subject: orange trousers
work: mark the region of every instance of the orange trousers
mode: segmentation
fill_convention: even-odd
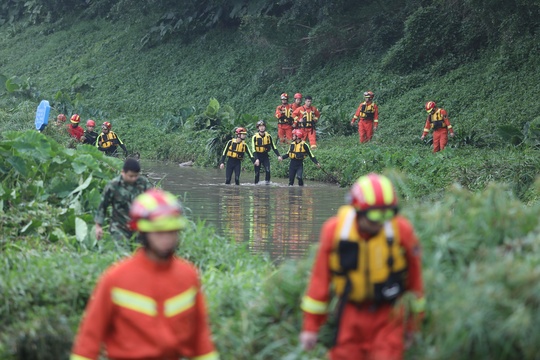
[[[279,142],[284,143],[290,143],[292,139],[292,125],[286,124],[278,124],[278,136]]]
[[[433,153],[435,153],[439,151],[444,149],[447,144],[448,140],[448,132],[447,128],[441,128],[433,131]]]
[[[303,128],[302,131],[303,131],[303,135],[302,140],[304,141],[308,140],[311,148],[313,148],[311,149],[317,148],[316,139],[316,130],[312,128]]]
[[[358,128],[360,143],[364,143],[369,141],[372,139],[374,122],[373,120],[364,120],[360,119],[358,123]]]
[[[399,360],[403,359],[404,346],[404,332],[405,326],[403,322],[403,317],[399,315],[399,312],[389,305],[382,305],[376,309],[365,306],[359,307],[349,302],[345,307],[340,324],[340,328],[336,345],[329,352],[329,358],[332,360]]]

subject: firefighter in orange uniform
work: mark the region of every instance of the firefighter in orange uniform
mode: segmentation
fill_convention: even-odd
[[[433,153],[437,152],[444,149],[448,141],[448,134],[450,131],[450,136],[454,137],[454,131],[448,117],[446,110],[437,107],[435,102],[430,101],[425,104],[425,110],[427,111],[428,115],[421,138],[423,140],[430,130],[433,129]]]
[[[291,107],[293,112],[298,108],[302,106],[302,102],[303,96],[301,93],[295,93],[294,97],[294,101],[292,105],[291,103]]]
[[[292,127],[293,119],[292,114],[293,110],[288,102],[288,93],[282,93],[280,97],[281,99],[281,105],[277,106],[275,116],[278,120],[278,141],[282,143],[289,143],[292,139]]]
[[[96,360],[100,355],[101,344],[105,345],[107,357],[111,359],[150,359],[175,360],[182,358],[216,360],[219,356],[214,348],[208,323],[204,299],[196,268],[186,261],[174,255],[179,242],[178,238],[180,230],[185,228],[187,223],[181,205],[173,195],[158,189],[151,189],[136,197],[130,209],[131,225],[133,230],[139,231],[143,246],[132,256],[109,268],[98,282],[87,307],[75,341],[70,360]]]
[[[309,140],[310,145],[311,149],[317,148],[316,139],[316,125],[318,120],[320,116],[320,112],[316,107],[312,106],[312,97],[308,95],[305,98],[305,103],[301,106],[294,110],[293,115],[294,120],[293,127],[301,129],[303,134],[302,141]]]
[[[364,143],[370,141],[373,135],[373,132],[377,130],[378,126],[378,107],[373,101],[374,93],[370,91],[366,91],[364,94],[364,99],[365,101],[360,104],[356,111],[355,115],[351,121],[351,125],[354,125],[357,120],[358,122],[358,127],[359,137],[360,143]]]
[[[78,142],[80,142],[81,138],[84,134],[84,130],[83,128],[79,126],[80,121],[80,117],[78,114],[74,114],[70,119],[70,123],[67,125],[67,129],[70,136]]]
[[[420,247],[412,226],[404,217],[397,215],[397,197],[391,181],[384,176],[371,173],[358,179],[349,192],[350,204],[340,208],[337,215],[326,221],[322,227],[319,247],[308,288],[301,305],[304,315],[303,329],[300,335],[300,341],[304,349],[309,350],[316,346],[318,330],[327,319],[331,284],[340,301],[336,310],[337,328],[333,346],[328,353],[331,360],[359,360],[366,359],[397,360],[402,359],[404,350],[412,341],[412,336],[417,329],[425,307],[421,266]],[[414,293],[410,308],[413,315],[404,320],[404,305],[397,301],[405,291]]]

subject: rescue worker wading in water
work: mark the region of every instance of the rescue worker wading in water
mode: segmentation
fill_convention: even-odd
[[[302,141],[309,140],[310,146],[313,149],[317,148],[316,139],[316,125],[318,120],[320,116],[320,112],[316,107],[312,106],[312,97],[308,95],[305,97],[305,101],[304,105],[299,107],[293,112],[293,116],[294,120],[293,127],[296,129],[301,129],[302,133]]]
[[[124,154],[127,158],[128,153],[126,148],[124,144],[120,139],[115,132],[112,131],[112,124],[109,122],[104,122],[102,125],[102,132],[97,138],[96,142],[96,146],[99,150],[104,152],[107,156],[117,156],[117,150],[120,146],[124,152]]]
[[[437,107],[435,102],[431,101],[426,103],[425,108],[428,114],[421,139],[423,140],[430,130],[433,130],[433,153],[437,152],[444,149],[448,141],[448,132],[450,132],[450,136],[454,137],[454,131],[448,117],[446,110]]]
[[[263,166],[265,170],[265,180],[267,184],[270,182],[271,175],[270,170],[269,150],[273,150],[278,157],[278,161],[282,161],[282,157],[277,149],[271,136],[266,130],[265,121],[261,120],[257,122],[258,131],[252,138],[253,153],[255,160],[254,164],[255,166],[255,179],[254,183],[257,184],[259,181],[261,166]]]
[[[355,114],[351,122],[352,127],[358,120],[358,127],[359,137],[360,143],[364,143],[370,141],[373,135],[373,132],[377,130],[378,126],[378,107],[374,102],[373,104],[374,93],[370,91],[366,91],[364,94],[364,99],[365,101],[361,103],[357,109]]]
[[[193,265],[185,260],[175,256],[179,241],[179,234],[188,225],[181,206],[173,195],[158,189],[151,189],[135,198],[129,212],[131,229],[138,232],[142,246],[131,256],[110,267],[100,278],[88,303],[74,343],[70,360],[93,360],[102,359],[102,345],[105,345],[107,359],[158,360],[176,360],[181,359],[218,360],[219,356],[213,345],[204,298],[197,270]]]
[[[320,169],[320,164],[314,156],[310,149],[309,145],[304,142],[301,138],[303,134],[300,129],[295,129],[292,131],[293,141],[290,145],[288,153],[283,156],[283,160],[284,159],[290,158],[291,160],[289,167],[289,187],[294,185],[295,176],[298,180],[298,186],[304,186],[303,175],[303,161],[308,155],[315,165]]]
[[[420,247],[412,226],[404,217],[398,215],[398,200],[392,183],[387,177],[372,173],[359,178],[349,192],[350,204],[340,208],[337,215],[326,221],[322,227],[319,246],[307,291],[300,306],[304,312],[304,320],[300,340],[304,349],[309,350],[315,346],[319,329],[327,318],[331,285],[339,301],[336,312],[337,330],[329,355],[330,360],[399,360],[403,358],[404,349],[411,345],[414,333],[418,328],[425,306],[422,276]],[[404,306],[398,301],[405,291],[412,292],[411,315],[406,318]]]
[[[250,149],[245,142],[245,139],[247,135],[247,129],[240,127],[235,130],[236,138],[228,141],[224,149],[220,162],[220,169],[224,169],[224,164],[225,158],[227,158],[226,177],[226,184],[230,184],[231,182],[233,171],[235,174],[235,184],[240,185],[241,164],[246,152],[253,163],[254,161],[253,156]]]
[[[288,103],[288,94],[284,92],[281,96],[281,104],[276,109],[275,116],[278,120],[278,141],[282,143],[289,143],[292,139],[292,126],[293,120],[292,111],[293,113],[292,105]]]

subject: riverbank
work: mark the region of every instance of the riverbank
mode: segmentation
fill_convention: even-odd
[[[0,197],[2,202],[0,251],[2,255],[0,285],[0,295],[4,300],[0,306],[0,358],[5,359],[37,358],[49,360],[67,357],[84,306],[100,273],[113,262],[130,253],[118,247],[108,237],[97,243],[92,236],[92,212],[102,187],[117,171],[119,160],[104,157],[94,148],[66,149],[44,135],[30,131],[4,134],[8,139],[0,141],[0,149],[12,155],[0,158],[0,169],[10,169],[2,178]],[[462,352],[479,359],[514,359],[517,353],[523,359],[535,359],[539,333],[536,326],[540,301],[540,260],[537,254],[540,247],[539,204],[523,205],[506,186],[493,184],[476,194],[459,187],[449,188],[441,200],[418,201],[414,199],[404,202],[401,211],[413,222],[423,247],[424,280],[428,299],[425,324],[416,344],[408,353],[407,358],[449,359]],[[214,229],[202,222],[192,223],[183,236],[179,253],[200,267],[216,344],[224,359],[323,359],[325,350],[322,344],[311,354],[302,353],[298,346],[298,335],[301,325],[300,299],[304,291],[313,255],[301,260],[286,261],[277,267],[264,257],[250,254],[247,248],[215,234]],[[394,177],[402,189],[413,185],[410,180]],[[322,336],[322,343],[332,330],[326,327]]]
[[[225,144],[236,126],[246,126],[253,135],[255,122],[261,118],[268,121],[268,131],[276,135],[274,112],[281,92],[311,94],[322,113],[318,128],[319,148],[316,154],[327,172],[307,170],[308,180],[331,181],[335,178],[344,187],[366,172],[394,169],[414,179],[417,185],[408,190],[407,197],[424,197],[427,189],[437,197],[454,183],[474,191],[482,189],[492,181],[508,183],[520,198],[528,202],[536,200],[538,196],[531,185],[539,172],[538,134],[540,106],[536,100],[540,78],[534,40],[524,35],[519,41],[499,47],[484,49],[472,59],[443,71],[440,64],[399,75],[380,65],[377,56],[361,49],[347,56],[332,58],[323,66],[302,67],[295,73],[280,74],[279,44],[271,42],[255,42],[246,47],[246,33],[229,29],[211,30],[206,35],[186,43],[172,41],[142,48],[139,41],[152,22],[152,16],[142,18],[75,22],[65,19],[60,23],[0,29],[1,74],[14,85],[10,93],[0,88],[0,131],[32,129],[35,109],[42,98],[49,99],[54,107],[53,116],[60,112],[79,113],[83,119],[92,118],[98,122],[109,121],[131,152],[140,152],[144,158],[179,162],[194,161],[195,166],[215,167]],[[429,144],[419,140],[425,120],[424,102],[434,100],[448,112],[456,133],[445,152],[433,156]],[[358,145],[357,134],[349,123],[365,89],[372,89],[380,109],[380,125],[373,142],[366,145]],[[282,167],[274,174],[285,178],[287,169]],[[519,110],[508,112],[510,102]],[[45,45],[36,49],[36,42]]]

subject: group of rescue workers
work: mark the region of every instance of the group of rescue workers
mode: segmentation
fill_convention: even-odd
[[[425,109],[428,115],[425,124],[421,138],[423,141],[430,130],[433,130],[433,151],[434,153],[444,149],[448,141],[448,133],[454,137],[454,132],[447,113],[444,109],[437,107],[435,102],[429,100],[425,105]],[[373,102],[374,94],[371,90],[364,92],[364,100],[357,109],[351,121],[351,127],[358,121],[358,130],[360,143],[365,143],[371,140],[374,132],[378,129],[379,113],[378,105]]]
[[[239,127],[235,129],[236,137],[228,141],[223,151],[220,161],[220,167],[222,170],[225,166],[224,162],[227,157],[226,176],[226,184],[230,184],[234,172],[236,185],[240,184],[241,163],[246,153],[250,159],[254,164],[255,170],[255,184],[259,183],[261,165],[266,172],[265,179],[266,183],[269,183],[271,178],[269,154],[271,150],[277,155],[279,161],[289,158],[291,159],[289,167],[289,186],[293,186],[297,177],[299,186],[303,186],[303,162],[305,158],[309,156],[312,161],[319,167],[321,166],[311,151],[309,145],[302,140],[302,134],[300,129],[294,129],[292,132],[292,142],[287,153],[282,156],[276,146],[270,133],[266,132],[266,124],[262,119],[256,123],[258,131],[252,138],[252,146],[253,152],[245,142],[247,131],[244,127]]]
[[[105,187],[96,217],[96,238],[102,239],[102,227],[108,207],[113,207],[109,227],[114,242],[122,239],[129,242],[136,238],[141,246],[134,255],[109,268],[99,280],[88,303],[73,346],[70,360],[96,360],[103,355],[102,344],[109,359],[144,359],[177,360],[181,358],[215,360],[220,358],[213,343],[203,292],[197,270],[190,262],[175,256],[181,232],[188,224],[179,201],[170,193],[154,188],[140,173],[141,168],[137,159],[127,158],[120,175]],[[331,360],[401,360],[406,348],[411,345],[420,326],[425,306],[422,277],[420,245],[410,222],[398,214],[398,199],[392,182],[385,176],[372,173],[359,178],[350,189],[347,204],[322,225],[319,247],[305,294],[299,306],[304,314],[299,341],[304,350],[309,351],[317,344],[319,331],[329,316],[334,317],[335,328],[328,355]],[[407,303],[400,300],[406,292],[412,295]],[[331,307],[333,297],[337,297],[337,306]]]
[[[306,96],[304,104],[302,104],[302,94],[297,92],[294,96],[294,102],[290,105],[288,93],[282,93],[280,97],[282,103],[276,108],[275,115],[277,122],[279,143],[290,145],[287,153],[282,157],[270,134],[266,130],[266,124],[264,120],[259,120],[256,125],[258,132],[252,137],[251,148],[246,144],[247,130],[243,127],[235,128],[235,136],[227,142],[219,162],[221,169],[225,168],[225,159],[227,159],[226,170],[226,184],[231,184],[232,176],[234,172],[236,185],[240,184],[241,165],[246,153],[254,164],[255,170],[255,184],[259,183],[261,166],[265,169],[265,180],[268,184],[271,178],[269,152],[273,151],[277,156],[279,161],[288,158],[292,159],[289,166],[289,186],[293,186],[296,176],[299,186],[303,186],[303,161],[308,155],[318,168],[320,165],[311,150],[317,148],[316,137],[316,126],[320,116],[319,110],[312,104],[312,96]],[[445,110],[436,106],[435,102],[429,100],[424,107],[428,114],[421,138],[423,140],[430,130],[433,130],[433,153],[444,149],[448,141],[448,134],[454,137],[454,131]],[[375,94],[371,91],[365,91],[364,100],[358,107],[351,121],[353,127],[357,121],[360,143],[365,143],[370,141],[378,127],[379,115],[378,105],[373,101]]]
[[[105,121],[101,127],[101,133],[98,134],[95,130],[96,122],[89,118],[86,123],[86,129],[83,129],[80,125],[81,117],[77,114],[73,114],[70,119],[70,122],[65,126],[70,137],[75,141],[79,143],[95,146],[109,156],[117,156],[119,146],[123,151],[125,156],[127,156],[127,150],[123,142],[113,130],[112,132],[112,123]],[[55,125],[58,129],[62,129],[67,119],[64,114],[58,114]]]

